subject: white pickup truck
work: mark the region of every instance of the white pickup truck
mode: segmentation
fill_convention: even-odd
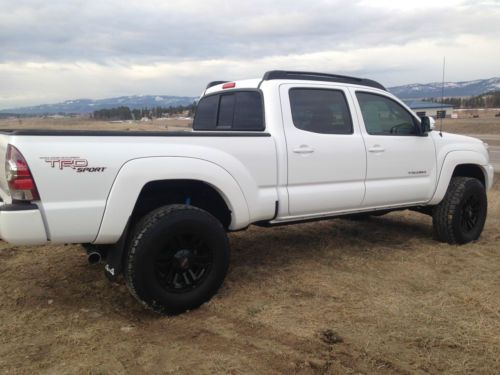
[[[0,163],[6,167],[0,173],[0,238],[13,244],[78,243],[88,248],[90,260],[104,260],[107,276],[114,277],[122,273],[132,294],[146,306],[158,312],[173,314],[195,308],[211,298],[223,282],[229,264],[229,245],[226,232],[245,229],[252,224],[270,226],[350,215],[379,215],[393,210],[412,209],[432,216],[435,238],[453,244],[462,244],[478,239],[483,229],[487,212],[486,191],[491,187],[494,174],[486,144],[474,138],[434,131],[432,118],[420,119],[403,103],[373,80],[320,73],[269,71],[262,78],[230,82],[211,82],[198,102],[192,132],[142,132],[7,130],[0,132]]]

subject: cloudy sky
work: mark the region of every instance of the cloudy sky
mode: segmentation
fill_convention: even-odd
[[[201,0],[0,0],[0,108],[46,103],[78,98],[99,98],[137,94],[161,94],[197,96],[209,80],[259,77],[268,69],[287,69],[320,71],[363,76],[379,80],[387,86],[418,82],[423,83],[441,80],[442,57],[446,56],[447,65],[446,78],[450,81],[467,80],[500,76],[500,0],[306,0],[247,1]]]

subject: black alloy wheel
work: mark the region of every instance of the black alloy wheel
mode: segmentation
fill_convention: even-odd
[[[463,232],[466,233],[473,231],[477,225],[480,220],[481,208],[481,202],[478,196],[474,195],[470,195],[464,202],[461,208],[461,220],[460,224]]]
[[[203,238],[194,233],[176,233],[171,239],[163,250],[158,253],[155,260],[155,273],[161,285],[168,291],[174,293],[182,293],[194,289],[203,283],[206,277],[210,272],[213,260],[213,249],[204,242]]]

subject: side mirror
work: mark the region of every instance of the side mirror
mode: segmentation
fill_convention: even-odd
[[[433,117],[429,116],[423,116],[421,119],[421,125],[422,133],[425,134],[431,131],[435,128],[435,121]]]

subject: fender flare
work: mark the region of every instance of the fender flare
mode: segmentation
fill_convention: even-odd
[[[444,158],[438,178],[438,182],[433,196],[427,205],[434,205],[439,204],[445,195],[452,177],[454,171],[457,166],[464,164],[473,164],[478,166],[483,171],[487,187],[488,185],[488,174],[484,166],[488,164],[488,162],[484,156],[477,152],[471,151],[450,151]]]
[[[126,228],[127,222],[132,213],[140,193],[146,184],[153,181],[185,179],[201,181],[210,185],[221,195],[231,212],[231,223],[229,227],[231,230],[244,228],[249,225],[250,216],[247,202],[241,188],[229,172],[215,163],[202,159],[186,157],[149,157],[130,160],[122,166],[113,183],[109,193],[98,233],[93,243],[98,244],[109,244],[117,242]]]

